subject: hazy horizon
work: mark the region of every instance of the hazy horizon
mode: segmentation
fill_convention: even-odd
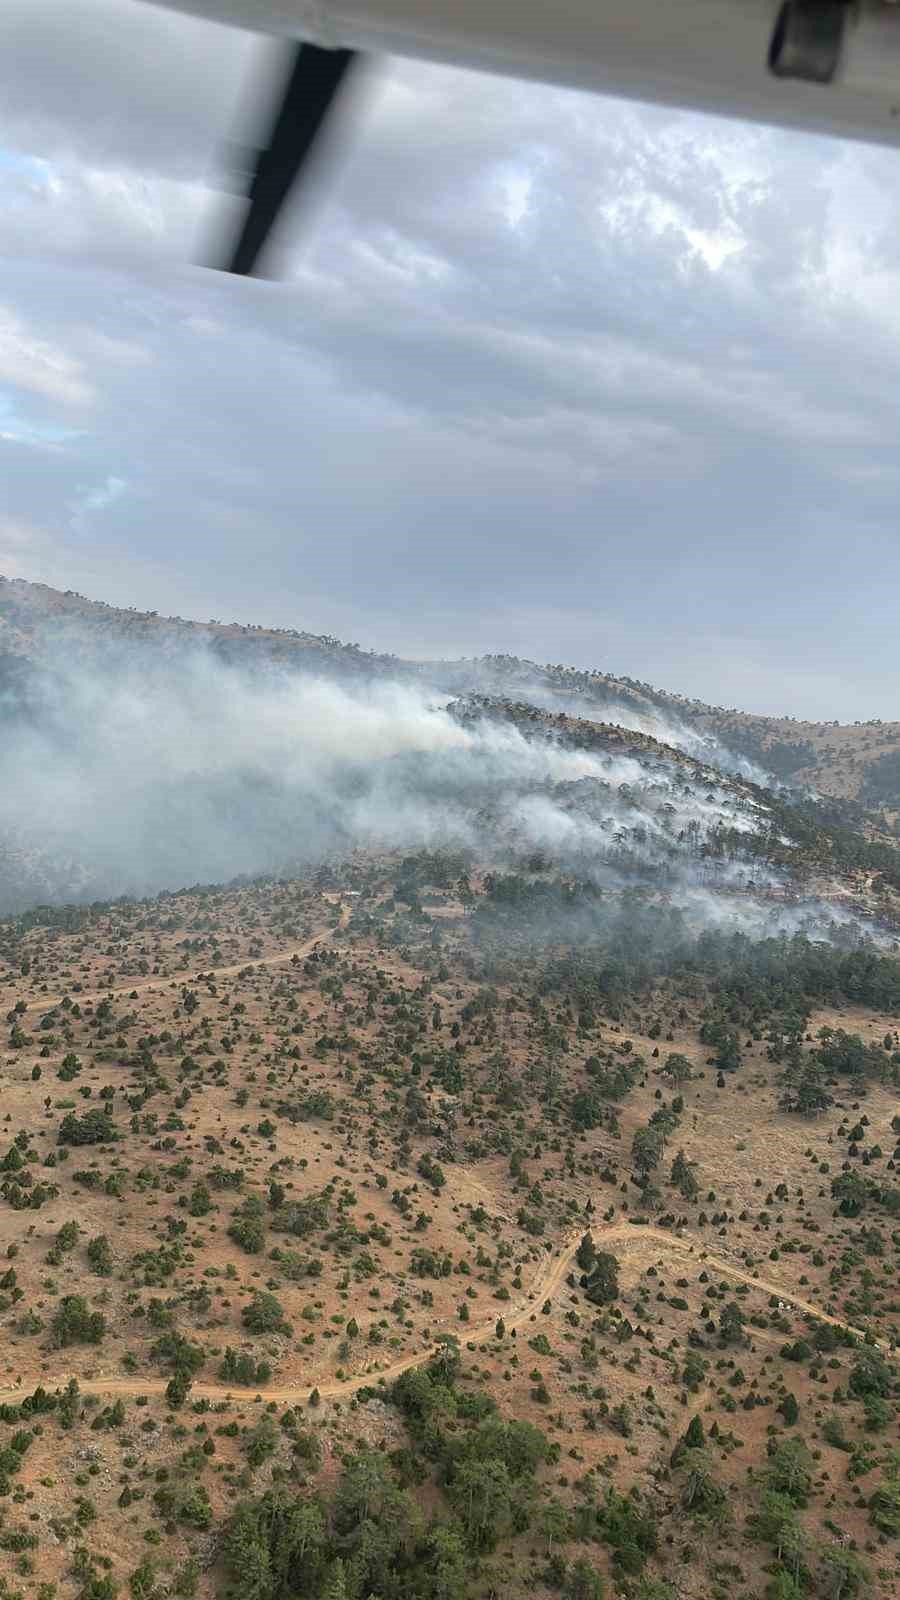
[[[695,695],[671,682],[655,682],[637,672],[626,672],[614,661],[577,661],[564,658],[555,663],[548,654],[541,654],[538,639],[531,655],[489,646],[482,650],[449,647],[445,650],[402,651],[389,639],[381,640],[376,637],[341,638],[317,627],[315,620],[303,616],[291,621],[274,620],[256,616],[192,616],[181,610],[166,611],[159,607],[137,600],[116,602],[99,593],[69,589],[81,599],[126,611],[156,613],[163,621],[180,622],[201,628],[217,625],[292,631],[320,638],[335,637],[341,645],[354,646],[377,655],[393,656],[425,667],[455,661],[477,660],[489,656],[508,656],[539,668],[556,665],[582,672],[595,672],[622,680],[628,679],[688,700],[696,699],[716,709],[734,710],[747,715],[782,719],[791,718],[800,725],[804,720],[817,724],[831,719],[803,719],[778,708],[753,705],[728,706],[699,694]],[[42,578],[22,575],[11,579],[9,574],[0,572],[0,580],[40,585],[65,593]],[[572,707],[572,715],[587,715],[587,711]],[[877,718],[854,719],[862,724]]]

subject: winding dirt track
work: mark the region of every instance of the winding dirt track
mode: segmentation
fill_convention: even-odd
[[[316,946],[328,940],[333,930],[329,924],[301,944],[271,955],[260,957],[246,957],[240,962],[225,966],[205,966],[192,973],[178,972],[85,993],[70,994],[80,1005],[109,998],[127,998],[149,992],[166,990],[174,986],[186,986],[209,974],[215,979],[235,976],[244,970],[277,965],[309,955]],[[47,1011],[60,1004],[65,995],[49,996],[42,995],[26,1002],[26,1012],[36,1010]],[[349,917],[345,911],[338,926],[343,929]]]
[[[863,1339],[864,1331],[828,1314],[818,1306],[792,1294],[768,1279],[757,1277],[706,1251],[701,1241],[648,1225],[636,1226],[620,1220],[592,1233],[601,1249],[616,1243],[620,1255],[628,1253],[627,1245],[638,1247],[649,1239],[666,1252],[691,1255],[708,1270],[780,1298],[786,1305]],[[556,1254],[540,1264],[525,1298],[513,1310],[501,1312],[508,1332],[519,1328],[535,1315],[536,1306],[554,1297],[574,1258],[583,1231],[581,1227],[567,1239]],[[155,1378],[133,1379],[99,1375],[84,1379],[69,1371],[48,1377],[41,1374],[29,1379],[49,1390],[65,1386],[73,1377],[77,1379],[81,1393],[109,1397],[164,1394],[167,1381]],[[408,1370],[423,1365],[441,1348],[436,1343],[344,1380],[319,1383],[321,1398],[347,1398],[366,1386],[391,1382]],[[311,1385],[272,1386],[243,1392],[225,1384],[197,1382],[192,1385],[191,1398],[218,1401],[228,1399],[261,1400],[288,1404],[305,1403],[310,1397]],[[499,1309],[489,1320],[466,1330],[465,1344],[475,1344],[493,1336]],[[25,1383],[0,1389],[0,1401],[14,1401],[25,1392]],[[893,1354],[885,1341],[876,1341],[876,1348],[886,1354]]]
[[[620,1254],[629,1254],[628,1246],[639,1249],[643,1241],[651,1240],[665,1252],[692,1255],[708,1269],[782,1300],[786,1305],[863,1339],[864,1331],[825,1312],[822,1308],[793,1294],[777,1283],[750,1273],[707,1251],[701,1241],[649,1225],[636,1226],[619,1220],[594,1233],[595,1242],[602,1247],[618,1245]],[[583,1229],[579,1228],[568,1237],[555,1255],[541,1262],[525,1298],[513,1310],[501,1312],[508,1332],[519,1328],[535,1314],[535,1306],[553,1298],[572,1264]],[[64,1386],[75,1376],[82,1393],[104,1397],[164,1394],[167,1382],[156,1378],[134,1379],[100,1375],[86,1378],[67,1372],[48,1377],[38,1373],[27,1379],[50,1389]],[[319,1383],[321,1398],[343,1398],[369,1385],[391,1382],[405,1372],[426,1363],[441,1346],[433,1343],[384,1365],[343,1380]],[[272,1386],[244,1393],[224,1384],[197,1382],[192,1385],[191,1396],[216,1401],[239,1398],[288,1403],[307,1402],[311,1385]],[[266,957],[248,958],[229,966],[201,968],[216,978],[234,976],[247,967],[273,966],[304,957],[333,932],[326,927],[298,945]],[[77,996],[79,1002],[147,993],[197,981],[198,973],[160,976]],[[465,1344],[476,1344],[493,1336],[498,1311],[482,1323],[466,1330]],[[46,1010],[59,1003],[62,997],[41,996],[28,1002],[27,1010]],[[18,1385],[0,1388],[0,1401],[16,1400],[26,1390],[24,1378]],[[885,1354],[891,1353],[888,1343],[876,1340],[876,1347]],[[339,926],[345,926],[350,914],[344,908]]]

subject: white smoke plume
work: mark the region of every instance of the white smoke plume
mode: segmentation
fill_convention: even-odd
[[[645,759],[530,735],[503,717],[459,718],[440,692],[413,683],[238,670],[201,647],[168,660],[153,651],[113,650],[102,659],[76,652],[69,640],[66,656],[46,665],[30,684],[26,706],[7,707],[2,724],[8,781],[0,791],[0,911],[16,910],[43,899],[107,898],[291,869],[360,847],[413,849],[445,846],[467,849],[499,865],[518,865],[539,853],[551,867],[612,887],[644,877],[690,894],[698,919],[717,923],[732,896],[714,890],[771,889],[778,877],[743,846],[766,823],[765,814],[751,790],[713,770],[648,753]]]
[[[575,717],[599,720],[651,737],[721,771],[747,780],[760,787],[780,787],[773,776],[745,755],[730,748],[710,732],[696,728],[675,715],[665,713],[659,708],[640,710],[615,696],[603,693],[579,692],[558,688],[534,675],[515,681],[516,696],[548,711],[559,712]],[[490,692],[485,681],[484,692]]]

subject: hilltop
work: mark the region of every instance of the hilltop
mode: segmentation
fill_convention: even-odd
[[[893,938],[900,929],[900,860],[888,818],[845,798],[817,794],[766,769],[759,758],[784,767],[777,744],[751,746],[731,724],[718,736],[712,713],[693,715],[673,698],[621,679],[494,656],[472,661],[422,663],[369,653],[326,636],[213,621],[204,624],[116,608],[37,585],[0,582],[0,725],[9,769],[17,775],[0,802],[0,914],[43,903],[83,902],[245,876],[283,874],[367,848],[442,845],[504,870],[547,861],[580,880],[617,891],[629,885],[672,895],[696,919],[726,915],[755,930],[779,903],[784,929],[858,918],[869,936]]]
[[[90,658],[121,645],[148,646],[166,656],[202,644],[226,660],[252,664],[257,661],[288,664],[305,670],[314,667],[336,672],[360,670],[373,674],[395,669],[395,658],[363,651],[356,645],[343,644],[334,638],[291,629],[267,628],[251,624],[195,621],[132,608],[122,608],[87,598],[73,591],[59,591],[44,584],[0,577],[0,671],[13,676],[28,664],[56,650],[73,648]]]
[[[704,703],[607,670],[587,670],[499,655],[461,660],[412,661],[302,630],[268,628],[248,623],[161,617],[157,612],[120,608],[25,580],[0,578],[0,685],[17,685],[29,663],[61,648],[97,659],[118,646],[145,647],[168,657],[200,644],[221,661],[250,670],[278,668],[322,671],[339,678],[434,682],[451,693],[485,694],[502,699],[537,702],[547,709],[567,710],[587,720],[625,723],[666,743],[683,744],[696,755],[719,744],[782,781],[790,781],[877,812],[882,825],[893,826],[900,803],[900,721],[808,722],[787,716],[765,715]]]

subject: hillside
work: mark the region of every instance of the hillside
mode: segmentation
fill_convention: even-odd
[[[8,767],[17,777],[0,795],[0,915],[43,903],[81,902],[263,874],[284,874],[361,849],[440,845],[505,869],[543,861],[616,893],[628,885],[671,895],[696,922],[728,916],[746,929],[841,926],[884,940],[900,932],[900,860],[884,818],[773,778],[729,726],[725,743],[700,716],[672,715],[673,699],[619,680],[494,656],[471,662],[406,662],[307,634],[154,617],[16,581],[0,586],[0,718]]]
[[[0,927],[0,981],[8,1010],[0,1196],[5,1382],[0,1417],[6,1512],[0,1524],[0,1572],[8,1591],[78,1597],[248,1594],[256,1600],[482,1599],[741,1600],[797,1594],[890,1600],[900,1574],[894,1347],[900,1328],[896,1243],[900,966],[873,954],[691,932],[664,906],[607,901],[546,869],[522,878],[434,853],[358,859],[306,878],[28,916]]]
[[[327,666],[333,672],[364,670],[372,674],[394,669],[394,658],[363,651],[332,638],[294,630],[264,628],[249,624],[195,621],[160,616],[157,612],[115,607],[69,591],[61,592],[43,584],[0,578],[0,671],[15,678],[27,664],[60,650],[72,650],[87,658],[98,657],[122,644],[137,647],[148,646],[166,656],[200,644],[209,648],[224,660],[280,662],[304,669]]]
[[[814,789],[824,795],[857,802],[866,809],[889,812],[892,826],[894,810],[900,806],[900,722],[813,723],[786,716],[767,716],[709,705],[614,674],[582,671],[560,665],[544,666],[510,657],[486,657],[473,664],[441,663],[443,672],[464,684],[475,667],[480,683],[512,697],[538,692],[545,704],[557,700],[585,718],[602,714],[701,754],[705,746],[713,757],[717,744],[779,780]]]
[[[755,717],[744,713],[715,711],[700,713],[699,722],[732,747],[757,753],[754,757],[796,783],[809,785],[824,794],[855,800],[868,809],[887,811],[892,825],[900,802],[900,723],[874,720],[849,725],[813,723],[789,719]]]
[[[31,661],[60,650],[97,660],[124,644],[170,656],[201,644],[219,660],[251,670],[280,668],[323,671],[334,677],[435,682],[451,693],[480,693],[513,700],[529,700],[592,720],[623,723],[699,756],[719,743],[777,778],[874,809],[891,828],[900,805],[900,722],[817,723],[708,705],[611,672],[587,671],[497,655],[462,661],[413,662],[300,630],[272,629],[239,622],[196,621],[115,607],[43,585],[0,578],[0,684],[15,687]]]
[[[900,1577],[899,1337],[900,852],[881,814],[775,775],[779,741],[635,683],[519,661],[405,662],[306,634],[158,618],[19,583],[0,585],[0,726],[9,781],[0,789],[0,983],[5,1134],[0,1144],[0,1328],[0,1595],[9,1600],[675,1600],[892,1600]]]

